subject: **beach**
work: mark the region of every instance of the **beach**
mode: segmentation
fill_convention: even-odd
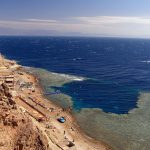
[[[86,135],[85,134],[80,128],[76,122],[75,118],[72,116],[69,109],[63,109],[57,105],[46,99],[47,98],[43,95],[43,91],[40,87],[39,82],[36,77],[31,74],[27,71],[21,66],[16,63],[15,61],[11,61],[6,59],[1,56],[0,62],[1,66],[0,68],[1,76],[5,78],[7,75],[8,85],[9,86],[11,86],[10,91],[11,91],[13,95],[18,108],[24,113],[28,115],[28,116],[32,121],[33,125],[38,127],[38,128],[47,139],[50,147],[55,150],[60,149],[64,149],[91,150],[106,150],[110,149],[110,147],[102,142],[94,140]],[[57,119],[61,117],[64,117],[66,121],[64,123],[60,123]]]

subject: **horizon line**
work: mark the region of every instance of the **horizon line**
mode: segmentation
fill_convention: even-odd
[[[132,37],[118,36],[91,36],[77,35],[27,35],[23,34],[21,35],[17,34],[19,35],[15,34],[17,35],[13,34],[15,35],[9,34],[11,35],[3,34],[5,35],[0,35],[0,37],[63,37],[78,38],[76,37],[83,38],[112,38],[127,39],[150,39],[150,37]]]

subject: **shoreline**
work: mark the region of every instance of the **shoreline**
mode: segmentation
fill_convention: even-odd
[[[57,137],[56,144],[61,150],[63,146],[66,147],[62,149],[67,149],[67,148],[66,144],[62,144],[58,145],[60,139],[67,141],[71,141],[74,145],[73,147],[80,150],[89,150],[111,150],[111,148],[106,144],[100,141],[96,141],[95,139],[91,138],[85,134],[85,133],[79,126],[74,116],[69,112],[64,111],[61,107],[55,104],[44,96],[44,92],[40,84],[40,82],[38,78],[31,73],[27,72],[26,72],[24,67],[19,65],[14,61],[13,62],[14,64],[10,66],[10,65],[12,61],[11,61],[4,58],[2,60],[4,64],[8,61],[8,65],[6,69],[9,73],[13,73],[13,75],[15,79],[16,84],[13,91],[17,92],[16,104],[17,102],[18,107],[25,109],[26,112],[28,112],[29,116],[32,120],[34,125],[36,125],[46,133],[43,133],[50,137],[49,132],[52,134]],[[38,122],[35,118],[37,117],[37,114],[41,114],[47,119],[42,122]],[[65,115],[66,121],[63,125],[57,121],[58,117],[60,117]],[[54,128],[53,130],[45,128],[42,127],[50,123]],[[50,114],[48,111],[48,107],[54,109]],[[32,86],[27,87],[27,83],[32,83]],[[35,111],[37,111],[35,116],[31,113]],[[21,83],[24,84],[23,88],[20,88]],[[40,105],[44,106],[46,108],[42,108]],[[29,101],[29,97],[31,97],[31,98]]]
[[[106,146],[106,150],[114,150],[109,146],[107,146],[109,145],[99,140],[97,140],[87,135],[86,134],[81,128],[77,122],[76,118],[75,117],[72,112],[72,111],[67,112],[66,110],[65,114],[69,116],[68,118],[71,118],[71,122],[70,123],[74,122],[74,125],[77,130],[85,141],[85,139],[88,141],[93,142],[91,143],[96,144],[100,145],[98,144],[102,145],[100,144],[104,145],[105,148]],[[49,104],[49,102],[57,108],[60,109],[62,109],[62,107],[58,104],[51,101],[51,98],[48,97],[44,95],[44,88],[41,84],[40,78],[38,78],[38,76],[33,73],[32,73],[25,68],[27,66],[22,66],[23,71],[29,74],[34,77],[37,83],[38,87],[42,93],[42,98],[43,96],[44,100],[48,101]],[[99,147],[95,148],[97,149],[101,148]],[[39,69],[41,69],[40,67]],[[71,80],[70,82],[72,82]]]
[[[80,126],[81,130],[87,135],[92,138],[98,140],[103,141],[112,147],[116,150],[121,150],[119,149],[125,150],[129,149],[130,150],[140,150],[140,149],[149,147],[148,141],[147,137],[150,136],[149,131],[149,129],[148,124],[150,127],[150,125],[147,121],[149,117],[150,113],[149,108],[148,108],[150,105],[148,101],[150,95],[149,93],[141,92],[139,96],[137,102],[137,106],[126,114],[118,115],[120,114],[106,113],[100,109],[89,109],[87,108],[83,109],[78,113],[79,112],[74,112],[73,116],[74,115],[76,120]],[[55,79],[55,77],[51,76],[51,72],[48,71],[43,71],[47,74],[49,72],[50,75],[46,76],[47,79],[48,76]],[[45,74],[42,74],[42,81],[44,81],[45,80],[43,76]],[[61,86],[57,84],[53,86]],[[49,85],[49,84],[46,79],[46,83]],[[64,100],[62,99],[60,98],[60,100]],[[59,79],[59,74],[58,77]],[[49,77],[48,80],[50,79]]]

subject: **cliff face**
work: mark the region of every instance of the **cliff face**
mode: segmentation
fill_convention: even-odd
[[[39,127],[34,126],[32,122],[29,118],[27,114],[26,114],[19,108],[17,108],[17,106],[8,88],[5,84],[1,84],[3,85],[0,85],[0,150],[46,150],[49,148],[47,147],[48,143],[47,140],[42,134],[38,128]]]

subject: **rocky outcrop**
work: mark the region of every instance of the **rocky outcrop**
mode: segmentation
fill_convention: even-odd
[[[48,144],[47,140],[42,133],[32,122],[28,115],[23,112],[20,108],[17,108],[17,106],[15,102],[15,100],[11,94],[7,85],[3,84],[1,85],[0,86],[0,150],[47,150],[47,146]]]
[[[14,145],[14,150],[30,150],[28,149],[35,150],[46,150],[47,148],[47,140],[39,131],[38,133],[38,129],[33,127],[32,123],[31,122],[27,122],[29,123],[26,123],[18,128],[16,137],[14,141],[15,141]]]

